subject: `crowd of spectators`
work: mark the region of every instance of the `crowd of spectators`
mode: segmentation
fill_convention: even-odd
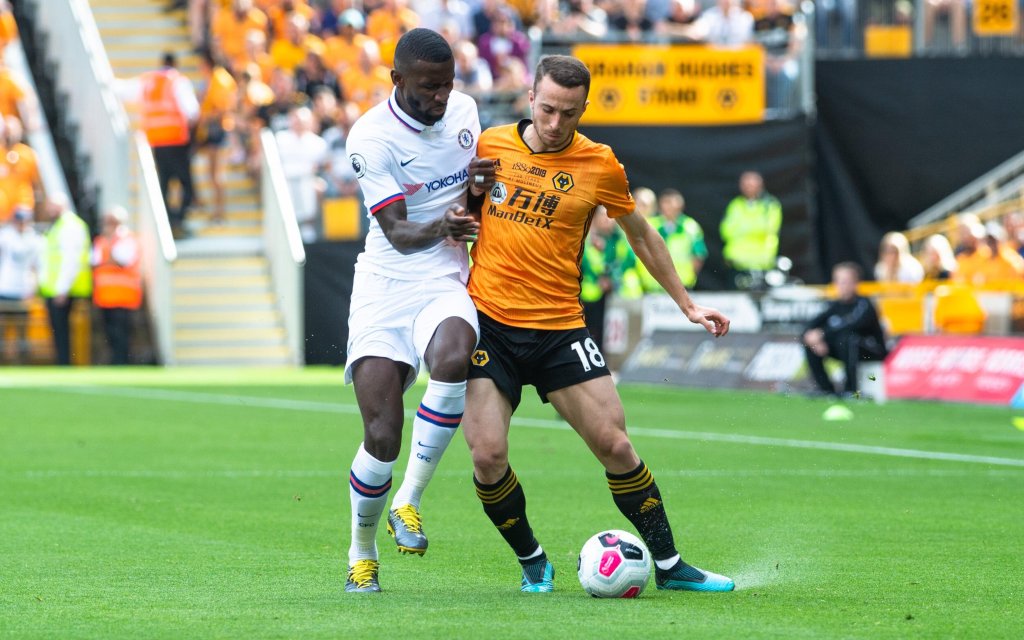
[[[768,52],[768,89],[770,101],[794,89],[797,70],[796,61],[806,34],[790,0],[657,0],[368,0],[183,0],[173,5],[188,6],[194,47],[209,54],[209,65],[234,80],[231,112],[222,114],[227,120],[232,161],[245,160],[255,176],[260,156],[258,131],[265,126],[276,132],[288,129],[288,110],[302,106],[313,108],[313,134],[330,137],[331,155],[336,157],[355,118],[389,94],[392,52],[401,34],[417,25],[433,29],[449,40],[457,59],[456,87],[478,98],[484,127],[524,115],[536,38],[581,40],[611,38],[640,41],[662,38],[730,45],[761,42]],[[325,173],[325,194],[352,192],[353,175],[342,170]],[[211,80],[207,72],[197,87],[201,100]],[[318,93],[326,104],[317,107]]]
[[[36,295],[37,266],[42,248],[42,240],[33,226],[38,205],[42,203],[44,194],[35,152],[26,142],[23,115],[32,123],[35,102],[27,84],[4,60],[5,51],[19,36],[9,3],[0,0],[0,361],[9,360],[24,361],[29,353],[26,335],[28,302]],[[15,339],[10,344],[5,341],[10,327]]]
[[[951,281],[977,288],[1008,288],[1024,282],[1024,211],[1013,211],[999,218],[983,224],[977,215],[970,213],[959,214],[956,221],[955,246],[944,234],[934,234],[925,238],[915,256],[907,237],[899,232],[890,232],[884,235],[880,243],[878,257],[874,270],[875,280],[879,282],[914,284],[928,280]]]

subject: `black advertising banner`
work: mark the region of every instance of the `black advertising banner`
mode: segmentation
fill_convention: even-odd
[[[814,384],[808,379],[803,349],[796,335],[731,334],[720,340],[705,335],[672,331],[657,331],[642,340],[624,364],[620,376],[621,382],[671,384],[688,387],[754,389],[775,391],[810,390]]]

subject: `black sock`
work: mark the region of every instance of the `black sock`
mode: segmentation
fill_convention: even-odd
[[[477,495],[483,504],[484,511],[520,560],[530,557],[538,550],[539,544],[534,536],[526,515],[526,502],[525,495],[515,473],[509,467],[501,480],[494,484],[488,485],[482,483],[474,477]],[[535,562],[538,558],[530,558],[530,562]]]
[[[619,510],[634,526],[650,550],[655,560],[667,559],[677,554],[672,533],[658,488],[651,473],[642,460],[638,467],[632,471],[624,474],[605,473],[615,503]]]

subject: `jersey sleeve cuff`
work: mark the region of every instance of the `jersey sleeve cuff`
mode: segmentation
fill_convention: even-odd
[[[381,209],[392,203],[405,199],[404,194],[398,193],[388,197],[374,205],[370,207],[370,214],[376,214]]]

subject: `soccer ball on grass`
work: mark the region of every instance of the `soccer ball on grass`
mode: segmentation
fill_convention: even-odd
[[[640,539],[631,533],[619,530],[607,530],[596,534],[586,541],[580,552],[578,562],[578,577],[584,590],[593,597],[604,598],[635,598],[641,594],[649,580],[652,568],[652,561],[648,549]]]

